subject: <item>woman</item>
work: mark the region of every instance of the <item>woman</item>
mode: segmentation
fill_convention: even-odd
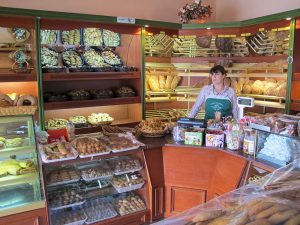
[[[205,119],[215,119],[215,112],[220,112],[222,117],[231,115],[236,119],[238,114],[237,105],[237,98],[233,88],[229,87],[225,84],[226,72],[223,66],[218,65],[211,68],[210,72],[210,76],[212,81],[211,85],[204,86],[201,90],[193,107],[188,117],[195,117],[201,109],[204,104],[205,108]]]

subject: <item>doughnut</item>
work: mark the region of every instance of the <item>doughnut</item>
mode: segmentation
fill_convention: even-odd
[[[17,106],[21,106],[28,105],[32,106],[37,105],[37,100],[35,96],[29,95],[24,95],[20,97],[17,101]]]

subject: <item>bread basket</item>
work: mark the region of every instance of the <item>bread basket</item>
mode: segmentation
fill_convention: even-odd
[[[0,107],[0,116],[4,116],[21,115],[34,115],[37,109],[37,106],[12,106],[8,107]]]

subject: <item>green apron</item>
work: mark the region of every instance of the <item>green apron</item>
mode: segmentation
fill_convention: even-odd
[[[217,112],[217,111],[221,112],[221,117],[228,116],[232,115],[232,105],[230,100],[228,99],[209,98],[207,98],[205,102],[205,120],[212,119],[216,118],[215,117],[215,112]]]

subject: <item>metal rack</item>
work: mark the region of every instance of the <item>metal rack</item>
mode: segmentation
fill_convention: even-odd
[[[151,36],[146,36],[145,52],[147,56],[155,56],[166,57],[170,57],[172,53],[173,44],[174,40],[169,36],[161,33]]]

